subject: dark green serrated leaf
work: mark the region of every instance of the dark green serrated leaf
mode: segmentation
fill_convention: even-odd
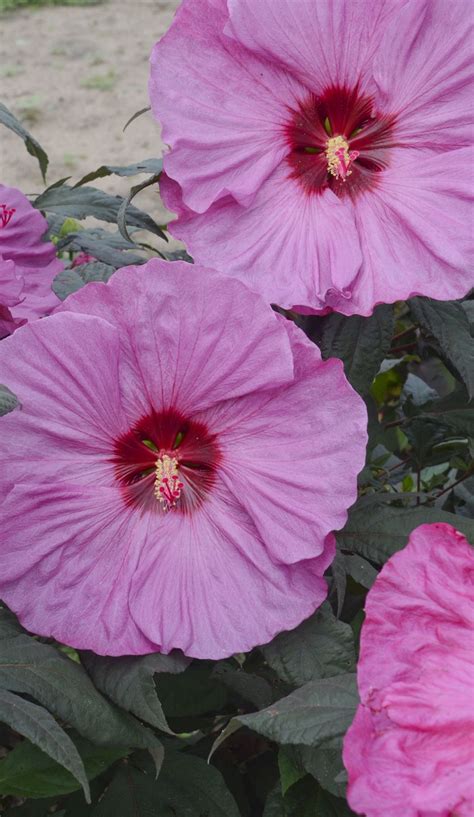
[[[149,215],[129,203],[129,198],[125,199],[120,196],[112,196],[96,188],[87,186],[75,187],[64,185],[45,192],[36,198],[33,204],[37,209],[81,220],[90,216],[106,222],[121,224],[125,223],[151,232],[167,240],[163,231]],[[125,237],[130,241],[130,237],[126,233]]]
[[[281,633],[269,644],[261,648],[266,660],[283,681],[291,685],[300,686],[318,678],[323,678],[353,671],[356,659],[353,635],[350,626],[336,619],[329,604],[325,602],[318,611],[292,631]]]
[[[0,384],[0,417],[7,414],[16,408],[20,405],[18,399],[10,389],[4,385]]]
[[[0,123],[4,125],[18,135],[22,139],[29,154],[36,158],[39,164],[43,180],[46,181],[46,173],[49,161],[46,152],[38,142],[31,135],[11,112],[4,105],[0,103]]]
[[[39,798],[62,795],[79,790],[80,785],[71,773],[29,741],[22,741],[0,762],[0,792],[20,797]],[[100,774],[114,762],[128,753],[124,747],[112,748],[99,747],[76,735],[73,742],[84,765],[86,778],[90,780]]]
[[[219,771],[196,756],[179,752],[167,751],[160,775],[157,780],[151,770],[137,768],[131,764],[126,768],[119,769],[110,786],[97,806],[92,812],[92,817],[116,817],[121,814],[136,817],[239,817],[237,806]]]
[[[0,688],[31,696],[62,720],[75,727],[82,736],[101,746],[126,746],[148,749],[155,759],[158,768],[162,758],[162,747],[157,738],[131,715],[117,708],[103,697],[95,687],[82,666],[66,657],[63,653],[52,646],[41,643],[23,633],[19,634],[12,632],[12,636],[8,637],[8,630],[11,626],[11,615],[0,609],[0,630],[3,634],[0,653]]]
[[[309,682],[289,695],[261,711],[233,718],[215,743],[214,750],[231,734],[240,726],[245,726],[269,739],[282,744],[317,746],[328,739],[342,736],[352,722],[358,702],[358,696],[355,674],[348,674]]]
[[[378,564],[384,564],[388,558],[407,544],[409,534],[419,525],[427,523],[443,522],[451,525],[463,533],[474,544],[474,521],[458,515],[433,507],[422,506],[405,508],[396,507],[374,497],[365,497],[353,506],[349,513],[349,517],[344,529],[336,534],[339,546],[345,550],[351,551]]]
[[[89,652],[82,654],[82,660],[96,687],[123,708],[162,731],[172,734],[167,722],[157,695],[155,684],[155,675],[159,673],[177,674],[183,672],[191,661],[177,651],[169,655],[153,654],[136,657],[112,658],[98,656]]]
[[[54,279],[52,285],[53,290],[60,300],[64,300],[70,294],[80,289],[88,283],[93,282],[107,282],[111,276],[115,271],[115,267],[96,261],[61,271]]]
[[[102,165],[98,169],[87,174],[76,183],[73,187],[78,187],[100,178],[103,178],[112,175],[117,175],[123,177],[136,175],[146,173],[157,175],[161,173],[163,164],[162,159],[153,158],[149,158],[136,163],[125,166]]]
[[[410,309],[415,320],[421,327],[424,334],[435,339],[438,345],[437,350],[442,358],[452,365],[459,374],[467,389],[470,399],[474,398],[474,339],[471,332],[468,316],[460,303],[434,301],[426,298],[418,297],[410,301]]]
[[[36,704],[29,702],[7,690],[0,688],[0,720],[28,739],[72,774],[82,787],[87,800],[90,802],[90,790],[83,762],[73,742],[63,729],[58,725],[50,713]],[[12,769],[7,757],[0,765],[0,793],[17,795],[19,793],[11,776]]]
[[[346,375],[352,386],[361,394],[367,394],[374,378],[389,349],[394,325],[393,307],[389,305],[382,305],[375,308],[373,315],[369,317],[353,316],[348,317],[334,313],[322,319],[321,350],[324,358],[337,357],[343,361]]]

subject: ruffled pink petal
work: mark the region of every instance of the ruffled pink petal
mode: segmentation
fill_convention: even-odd
[[[474,284],[471,169],[474,158],[472,150],[467,148],[442,154],[420,154],[415,157],[412,151],[406,159],[397,157],[385,173],[378,188],[361,196],[356,203],[355,214],[362,247],[364,264],[353,290],[352,300],[339,303],[334,308],[346,314],[371,314],[374,304],[389,303],[416,295],[423,295],[441,300],[454,299],[464,296]]]
[[[301,561],[294,565],[278,565],[273,562],[254,525],[253,520],[223,487],[218,497],[212,499],[196,513],[186,518],[169,513],[157,527],[150,518],[148,543],[133,579],[130,598],[130,611],[137,625],[149,639],[162,645],[162,651],[167,652],[176,646],[192,657],[219,659],[267,642],[283,629],[291,629],[321,604],[327,594],[327,586],[322,574],[334,555],[334,538],[329,536],[324,554],[314,560]]]
[[[153,406],[156,410],[178,406],[181,412],[198,412],[222,400],[236,398],[259,389],[265,389],[291,382],[293,375],[293,359],[287,335],[269,306],[239,282],[219,275],[204,268],[182,262],[168,262],[153,260],[140,267],[130,267],[119,270],[107,284],[91,284],[69,297],[62,308],[66,310],[95,314],[112,322],[119,327],[122,351],[122,371],[128,379],[123,399],[135,419]],[[220,320],[209,321],[210,310]]]
[[[321,92],[331,85],[354,87],[358,82],[361,90],[366,91],[370,80],[371,61],[380,43],[394,9],[398,11],[400,5],[384,0],[332,0],[328,3],[317,0],[256,0],[228,0],[230,21],[224,30],[238,41],[271,63],[285,66],[317,93]]]
[[[0,305],[0,340],[8,336],[14,332],[25,321],[16,320],[12,315],[9,309],[1,304]]]
[[[186,204],[198,212],[204,212],[210,204],[230,194],[241,203],[249,202],[262,182],[280,162],[288,151],[283,129],[288,116],[288,107],[296,104],[296,100],[306,95],[306,91],[297,80],[277,66],[255,56],[222,32],[228,17],[224,0],[184,0],[170,29],[153,50],[151,61],[150,97],[154,114],[163,124],[163,140],[172,147],[172,152],[165,156],[164,166],[170,176],[179,180]]]
[[[48,228],[48,224],[39,211],[35,209],[24,195],[17,189],[5,186],[0,184],[0,205],[4,204],[10,209],[15,209],[13,214],[5,226],[0,226],[0,255],[13,261],[20,266],[31,267],[42,267],[47,265],[55,258],[56,252],[54,245],[50,242],[43,241],[43,237]]]
[[[362,631],[358,676],[361,704],[344,742],[344,761],[349,773],[348,800],[353,809],[370,817],[420,817],[471,814],[474,806],[474,756],[472,750],[472,736],[474,728],[474,704],[472,694],[474,675],[473,643],[474,639],[474,554],[464,537],[447,524],[421,525],[413,532],[406,548],[388,561],[367,598],[365,622]]]
[[[325,538],[330,531],[343,527],[347,518],[347,510],[357,498],[357,472],[362,469],[365,459],[367,417],[364,404],[348,384],[339,360],[322,361],[318,349],[291,323],[285,320],[284,324],[290,336],[295,362],[295,381],[285,389],[251,395],[236,402],[229,401],[206,413],[203,419],[218,435],[223,454],[221,477],[228,490],[253,520],[259,535],[274,560],[287,564],[317,556],[323,550]],[[339,432],[344,425],[344,436]]]
[[[4,259],[0,254],[0,304],[8,307],[15,306],[20,301],[24,283],[23,279],[18,269],[13,261]]]
[[[213,206],[203,215],[194,214],[183,206],[179,187],[171,179],[163,178],[160,187],[167,207],[179,215],[179,219],[170,225],[170,232],[185,242],[191,254],[199,264],[203,262],[239,278],[252,288],[261,293],[266,300],[287,308],[297,305],[308,305],[314,310],[321,310],[340,301],[350,303],[352,286],[361,266],[362,258],[354,216],[355,208],[349,199],[340,199],[329,190],[320,196],[307,196],[296,181],[289,177],[289,169],[284,162],[262,186],[251,205],[242,207],[229,197]]]
[[[24,288],[22,294],[22,301],[14,309],[15,316],[29,320],[34,320],[50,314],[61,302],[52,289],[52,283],[54,279],[64,268],[64,264],[59,258],[54,258],[47,266],[38,268],[28,267],[19,267],[19,271],[24,277]]]
[[[117,488],[104,487],[92,479],[90,485],[59,483],[35,483],[34,479],[16,486],[8,495],[1,506],[2,520],[2,571],[0,579],[0,596],[18,616],[26,628],[40,635],[51,637],[80,649],[92,649],[100,654],[140,654],[156,650],[160,646],[150,642],[136,625],[128,607],[128,589],[140,557],[145,533],[143,519],[125,508]]]
[[[376,101],[384,109],[397,114],[396,139],[403,142],[406,147],[416,146],[438,150],[449,150],[472,144],[473,115],[472,96],[473,64],[473,8],[470,0],[456,0],[455,4],[441,0],[411,0],[397,16],[396,24],[387,29],[374,60],[374,77],[379,90]]]
[[[38,478],[69,481],[73,479],[87,485],[93,480],[102,484],[113,484],[113,469],[109,462],[113,440],[128,428],[121,409],[119,385],[119,334],[116,328],[95,317],[59,314],[45,320],[29,323],[0,343],[0,382],[8,386],[18,397],[22,408],[1,418],[0,458],[6,464],[2,469],[1,479],[11,483]]]

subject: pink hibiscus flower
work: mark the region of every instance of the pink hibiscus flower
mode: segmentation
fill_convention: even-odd
[[[180,648],[189,656],[219,658],[270,640],[279,631],[294,627],[324,601],[327,590],[323,575],[335,552],[332,531],[344,525],[347,509],[356,498],[356,476],[365,461],[366,413],[363,402],[347,383],[340,360],[322,361],[318,349],[291,323],[276,315],[261,298],[237,281],[189,264],[156,261],[118,271],[108,284],[91,284],[67,299],[62,309],[45,320],[27,325],[0,344],[0,380],[16,393],[23,408],[1,418],[0,451],[3,479],[0,595],[30,630],[102,654],[136,654]]]
[[[0,184],[0,265],[4,264],[0,271],[0,337],[8,334],[27,320],[31,320],[49,314],[60,302],[50,287],[54,278],[65,266],[56,257],[56,250],[51,242],[42,240],[48,225],[41,213],[33,207],[25,196],[18,190]],[[10,284],[10,301],[5,290],[6,265],[8,265]],[[12,287],[16,292],[14,304],[11,299]]]
[[[472,817],[474,806],[474,552],[462,535],[447,524],[420,525],[411,535],[407,547],[392,557],[382,570],[367,598],[365,622],[362,631],[358,676],[361,704],[344,742],[344,762],[349,774],[348,800],[354,810],[369,817]]]
[[[420,294],[442,299],[463,297],[474,284],[470,198],[473,179],[471,96],[472,6],[469,0],[398,0],[184,0],[170,29],[152,52],[150,91],[153,113],[162,123],[164,141],[170,145],[161,189],[166,205],[180,217],[170,227],[172,234],[186,243],[195,260],[241,278],[273,303],[315,312],[334,309],[345,314],[370,315],[375,305]]]

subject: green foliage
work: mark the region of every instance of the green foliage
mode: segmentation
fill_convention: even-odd
[[[17,398],[10,389],[0,383],[0,417],[10,412],[14,409],[19,406],[19,402]]]

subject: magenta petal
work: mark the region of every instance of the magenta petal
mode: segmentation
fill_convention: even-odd
[[[0,226],[0,256],[12,260],[18,265],[28,267],[42,267],[47,265],[55,258],[56,250],[52,243],[43,241],[43,237],[48,228],[48,224],[42,215],[19,190],[0,184],[0,205],[6,205],[9,209],[14,211],[10,219],[5,226]]]
[[[112,466],[108,464],[111,443],[126,427],[120,404],[118,385],[118,368],[119,338],[116,328],[95,317],[59,314],[47,319],[28,324],[0,344],[0,382],[7,384],[19,399],[22,408],[1,418],[0,457],[9,466],[2,469],[1,479],[12,482],[28,480],[32,473],[47,479],[76,479],[86,485],[93,479],[110,482],[112,478]]]
[[[217,428],[223,452],[222,478],[229,490],[253,519],[260,536],[274,560],[289,563],[316,556],[322,552],[325,537],[332,531],[343,527],[347,518],[347,510],[357,498],[357,489],[352,470],[361,471],[365,461],[367,415],[363,404],[347,382],[340,360],[321,361],[318,350],[290,323],[286,321],[295,359],[295,380],[287,389],[242,399],[238,404],[229,401],[213,420],[213,427]],[[304,422],[288,421],[288,412],[292,418],[305,417]],[[339,433],[342,425],[345,429],[344,437]]]
[[[374,53],[379,45],[387,21],[395,7],[394,3],[383,0],[332,0],[326,3],[318,0],[228,0],[230,21],[225,30],[241,43],[276,65],[283,64],[311,88],[319,93],[332,84],[352,86],[358,82],[363,90],[368,80],[368,72]]]
[[[81,486],[64,483],[40,484],[31,481],[14,487],[0,507],[2,515],[2,564],[1,597],[19,617],[26,628],[40,635],[52,637],[81,649],[92,649],[101,654],[140,654],[157,650],[157,645],[150,642],[137,627],[129,612],[128,601],[128,587],[139,560],[144,534],[142,521],[139,515],[132,516],[124,507],[118,490],[94,484]]]
[[[401,300],[420,294],[437,299],[454,299],[466,294],[474,284],[474,274],[471,209],[472,199],[471,169],[474,159],[472,147],[442,154],[424,154],[422,160],[411,151],[405,161],[400,160],[384,173],[379,189],[372,194],[367,193],[357,202],[356,215],[361,240],[364,263],[356,285],[353,290],[353,300],[339,310],[347,314],[355,313],[366,315],[371,313],[373,304]]]
[[[336,297],[350,300],[352,287],[361,266],[362,258],[352,202],[337,198],[329,189],[321,196],[306,196],[290,175],[290,168],[283,164],[262,186],[251,205],[243,207],[230,198],[220,201],[201,216],[183,207],[179,186],[165,177],[160,184],[165,203],[180,216],[170,227],[172,234],[184,241],[197,262],[204,260],[216,269],[228,271],[254,289],[262,293],[267,300],[286,308],[301,305],[311,305],[316,311],[332,306]]]
[[[24,282],[18,269],[13,261],[4,259],[0,254],[0,305],[9,307],[17,305],[21,298]]]
[[[470,0],[456,0],[454,5],[444,0],[410,0],[397,17],[395,24],[387,29],[374,61],[374,77],[379,90],[378,101],[384,108],[398,114],[396,137],[404,146],[450,150],[472,144],[473,124],[472,93],[473,39],[473,8]]]
[[[133,618],[140,629],[166,652],[177,646],[191,657],[219,659],[268,641],[283,629],[291,629],[322,603],[327,594],[327,584],[321,575],[333,556],[333,540],[329,539],[324,554],[317,559],[301,561],[294,565],[275,565],[254,526],[252,518],[223,489],[218,499],[211,501],[198,513],[190,517],[167,516],[161,528],[149,527],[148,544],[132,583],[130,605]]]
[[[471,748],[474,725],[473,685],[474,679],[474,615],[474,553],[464,537],[448,524],[421,525],[411,535],[407,547],[392,557],[384,567],[367,597],[365,622],[362,629],[358,677],[361,705],[344,741],[344,761],[349,774],[348,800],[354,810],[369,817],[442,817],[454,814],[458,817],[470,817],[474,804],[474,756]]]
[[[98,315],[119,325],[123,358],[122,370],[136,381],[134,391],[135,410],[130,409],[132,416],[137,410],[137,404],[147,412],[153,405],[157,410],[179,404],[183,412],[192,406],[194,412],[202,410],[219,400],[235,398],[247,393],[291,381],[293,377],[293,361],[289,342],[270,307],[240,283],[218,275],[209,270],[181,262],[168,262],[152,260],[144,267],[130,267],[119,270],[107,285],[91,284],[67,299],[62,309]],[[208,317],[211,310],[216,317],[211,322]],[[137,373],[141,374],[141,386],[137,380]],[[236,347],[235,337],[241,338]]]
[[[171,154],[165,156],[165,170],[172,178],[178,172],[186,203],[198,212],[204,212],[211,203],[229,194],[241,202],[250,201],[261,183],[285,156],[287,147],[282,125],[287,115],[287,106],[305,92],[300,83],[276,67],[270,66],[225,35],[223,31],[227,18],[226,3],[207,0],[184,0],[170,29],[154,49],[151,60],[150,97],[154,114],[163,124],[163,140],[173,148]]]

